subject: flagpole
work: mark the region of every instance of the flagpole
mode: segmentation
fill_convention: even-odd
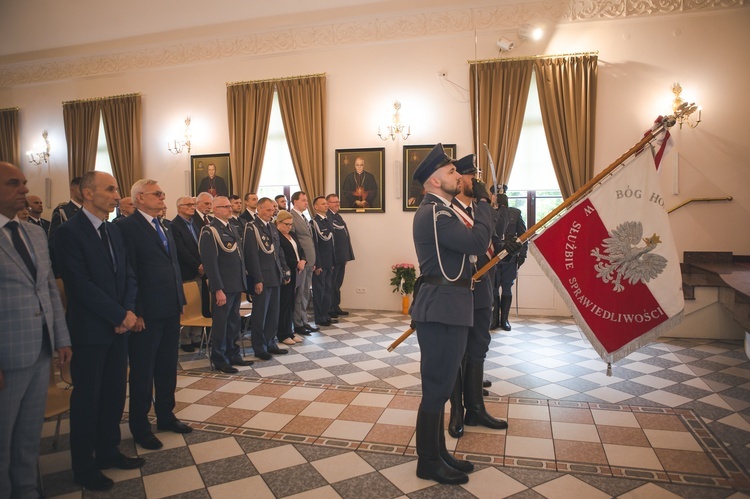
[[[531,227],[518,238],[518,242],[524,243],[540,229],[561,212],[576,202],[581,198],[592,188],[629,158],[641,150],[651,141],[657,138],[660,133],[670,126],[669,117],[661,119],[653,129],[648,131],[642,139],[621,156],[614,162],[590,180],[538,222]],[[501,260],[508,255],[507,250],[502,250],[472,276],[473,281],[477,281]]]
[[[647,132],[641,140],[600,173],[595,176],[546,216],[531,227],[518,238],[519,242],[523,243],[531,237],[541,228],[556,216],[581,198],[592,188],[629,158],[640,151],[651,141],[655,139],[664,130],[674,125],[674,118],[670,116],[661,119],[655,127]],[[503,258],[508,255],[507,250],[502,250],[472,276],[473,281],[477,281]],[[392,351],[416,330],[411,326],[387,348],[388,353]]]

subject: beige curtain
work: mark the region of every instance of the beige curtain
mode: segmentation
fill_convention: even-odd
[[[63,102],[63,111],[66,139],[68,151],[68,167],[70,179],[81,176],[85,173],[95,169],[96,154],[97,150],[100,113],[99,101],[95,100]]]
[[[19,126],[19,112],[18,108],[0,109],[0,161],[5,161],[21,167],[20,129]]]
[[[563,198],[567,198],[594,176],[594,153],[596,97],[598,68],[596,55],[573,56],[537,59],[534,63],[543,122],[551,157]]]
[[[267,81],[228,85],[227,90],[228,121],[230,145],[230,164],[232,177],[233,189],[238,195],[243,196],[247,193],[256,191],[259,185],[265,149],[267,141],[270,117],[273,100],[274,86],[273,82]]]
[[[276,82],[282,119],[294,166],[302,190],[307,193],[309,199],[325,194],[324,189],[324,164],[325,160],[324,147],[324,136],[326,97],[326,75],[317,76],[287,79]]]
[[[532,60],[493,61],[470,64],[470,95],[474,143],[475,149],[477,133],[479,137],[479,151],[475,151],[477,155],[478,164],[482,170],[482,179],[492,184],[490,167],[483,144],[487,144],[495,164],[498,184],[507,184],[516,154],[523,121],[533,68]],[[479,130],[477,131],[477,89],[479,101]],[[478,86],[475,80],[478,76]]]
[[[134,182],[142,178],[141,149],[141,95],[128,95],[99,101],[113,174],[118,184],[122,197],[129,196],[130,189]]]

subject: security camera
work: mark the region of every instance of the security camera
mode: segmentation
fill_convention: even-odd
[[[501,52],[508,52],[512,50],[513,50],[515,43],[509,39],[505,37],[502,37],[497,40],[497,45]]]

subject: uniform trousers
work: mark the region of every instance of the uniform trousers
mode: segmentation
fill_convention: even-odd
[[[133,437],[140,440],[152,432],[148,416],[152,403],[152,397],[155,391],[154,406],[158,423],[167,424],[175,420],[173,413],[175,405],[176,373],[178,354],[178,343],[181,318],[177,315],[166,319],[154,319],[144,318],[146,328],[140,332],[131,332],[129,339],[129,355],[130,369],[129,380],[130,388],[129,411],[129,426]]]
[[[297,275],[297,278],[302,281],[296,289],[295,294],[295,302],[293,322],[295,327],[301,327],[308,322],[307,309],[311,296],[312,274],[313,276],[312,266],[305,266],[304,270]]]
[[[253,297],[253,309],[251,317],[251,342],[255,354],[264,353],[268,352],[269,347],[276,346],[274,338],[277,332],[279,319],[279,286],[264,286],[263,290],[260,294]]]
[[[211,361],[216,368],[230,364],[231,360],[235,360],[240,358],[239,349],[237,342],[240,334],[241,322],[239,311],[242,296],[242,292],[233,292],[229,293],[225,292],[226,298],[226,303],[222,306],[217,306],[215,296],[212,292],[211,298],[213,305],[212,311],[211,354]]]
[[[420,372],[422,381],[422,398],[419,409],[431,414],[438,414],[444,412],[444,407],[452,392],[462,359],[466,349],[469,327],[452,325],[434,322],[416,322],[417,337],[421,352]]]
[[[321,269],[320,273],[314,272],[312,279],[313,306],[316,323],[325,322],[329,319],[329,312],[331,308],[331,304],[333,295],[333,276],[332,269]]]
[[[502,261],[498,264],[496,274],[496,285],[502,288],[501,295],[504,296],[512,296],[512,290],[514,282],[517,277],[517,267],[516,258],[514,255],[509,262]]]
[[[469,329],[466,351],[466,357],[468,362],[476,364],[484,362],[491,340],[489,329],[492,317],[492,308],[491,307],[479,308],[474,310],[474,326]]]
[[[71,398],[70,423],[70,441],[73,475],[82,476],[96,470],[94,455],[99,459],[115,459],[120,453],[118,448],[121,439],[120,424],[125,404],[127,377],[128,347],[128,333],[115,335],[111,342],[105,345],[76,345],[74,340],[71,367],[71,376],[74,387]]]
[[[46,330],[45,339],[37,361],[28,367],[3,371],[5,386],[0,392],[0,498],[37,498],[37,464],[49,379],[51,349]]]
[[[344,282],[346,262],[334,265],[333,269],[332,286],[333,291],[332,296],[331,311],[336,311],[340,310],[341,296],[341,287]]]

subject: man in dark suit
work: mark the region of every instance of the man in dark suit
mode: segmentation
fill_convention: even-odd
[[[172,221],[172,232],[175,241],[180,271],[183,282],[194,280],[202,287],[206,286],[204,269],[201,262],[198,244],[200,230],[193,218],[196,204],[194,198],[186,195],[177,199],[177,209],[178,213]],[[180,334],[180,348],[186,352],[194,352],[196,347],[200,346],[202,327],[182,327]]]
[[[328,208],[327,203],[324,197],[320,196],[314,199],[313,204],[315,215],[311,222],[316,258],[312,281],[313,306],[315,321],[318,326],[328,327],[339,321],[329,315],[333,296],[333,268],[336,262],[332,227],[326,216]]]
[[[289,351],[278,347],[275,338],[278,326],[279,314],[280,285],[289,282],[291,277],[280,245],[278,229],[271,221],[276,205],[270,198],[262,198],[258,203],[258,216],[255,221],[245,226],[245,266],[254,283],[253,312],[251,318],[251,340],[255,356],[263,360],[271,360],[271,354],[285,354]]]
[[[258,197],[256,193],[247,193],[244,198],[245,208],[242,212],[238,217],[246,223],[254,221],[257,216],[258,201]]]
[[[452,198],[459,192],[461,177],[457,172],[452,160],[438,143],[416,169],[413,175],[425,188],[426,194],[415,215],[413,225],[414,243],[421,271],[421,285],[417,292],[410,312],[416,328],[421,352],[420,372],[422,381],[422,398],[417,417],[416,443],[418,456],[417,477],[448,484],[461,484],[469,481],[466,473],[473,470],[471,462],[455,460],[446,450],[444,432],[444,407],[452,392],[466,346],[469,329],[473,322],[474,307],[471,286],[471,255],[481,254],[487,250],[494,224],[494,211],[488,202],[489,194],[484,184],[475,181],[474,194],[477,200],[473,226],[469,228],[450,206]]]
[[[71,356],[70,340],[61,302],[50,264],[46,235],[40,228],[19,222],[15,213],[24,204],[27,192],[25,175],[18,168],[8,163],[0,162],[0,301],[2,308],[0,315],[0,450],[0,497],[40,497],[37,487],[37,462],[47,394],[51,354],[54,349],[58,351],[58,365],[68,364]]]
[[[155,180],[141,178],[131,188],[131,197],[136,208],[135,213],[118,223],[124,238],[129,260],[136,275],[138,290],[136,298],[136,322],[129,339],[129,354],[130,368],[129,427],[136,443],[149,450],[155,450],[163,447],[161,441],[153,435],[148,416],[153,395],[158,430],[189,434],[193,429],[174,417],[177,360],[180,324],[180,316],[185,303],[176,246],[171,229],[162,223],[158,217],[165,207],[165,194]]]
[[[27,195],[27,201],[29,205],[29,210],[30,214],[28,222],[36,225],[40,227],[45,231],[45,235],[49,233],[50,221],[42,218],[42,216],[44,209],[44,204],[41,198],[35,195]]]
[[[70,442],[74,481],[90,490],[108,490],[114,483],[98,470],[108,468],[135,469],[145,464],[143,458],[128,458],[118,450],[121,436],[119,424],[124,410],[127,377],[128,333],[136,324],[135,303],[137,288],[135,276],[129,263],[124,241],[118,226],[105,221],[120,201],[115,178],[106,173],[93,171],[85,174],[80,183],[84,207],[58,229],[55,239],[55,247],[67,296],[66,314],[74,355],[71,367],[73,387],[70,415]]]
[[[343,311],[340,306],[341,300],[341,287],[344,281],[346,262],[354,260],[354,255],[349,232],[346,224],[339,212],[340,206],[340,198],[335,194],[329,194],[326,198],[328,209],[326,216],[333,230],[334,237],[333,237],[336,261],[333,268],[332,277],[332,301],[329,316],[332,318],[348,315],[348,312]]]
[[[243,205],[242,200],[239,196],[235,195],[229,195],[228,198],[232,206],[232,212],[229,221],[235,228],[242,237],[244,233],[244,228],[246,221],[238,217],[243,213]]]
[[[193,218],[196,223],[196,227],[202,227],[208,225],[213,218],[210,214],[214,197],[204,191],[196,196],[196,209]]]
[[[237,342],[240,332],[240,323],[239,308],[243,292],[246,290],[246,273],[240,236],[228,221],[231,211],[231,205],[227,197],[219,196],[213,200],[214,218],[210,224],[202,228],[199,240],[200,253],[212,295],[213,308],[212,313],[211,361],[214,368],[225,373],[238,373],[236,366],[251,366],[253,362],[242,359]]]
[[[500,261],[497,270],[496,279],[496,289],[501,288],[501,295],[499,299],[499,325],[501,329],[507,331],[511,330],[509,319],[513,296],[512,292],[513,286],[518,274],[518,270],[526,260],[528,243],[524,243],[520,252],[514,255],[509,255]],[[507,185],[503,185],[503,193],[498,196],[498,205],[507,209],[508,221],[503,237],[503,241],[514,241],[527,231],[520,209],[508,206]]]

